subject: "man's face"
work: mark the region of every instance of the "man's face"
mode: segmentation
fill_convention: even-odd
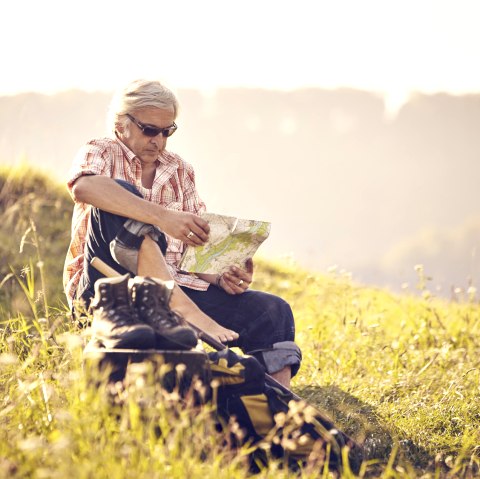
[[[127,120],[125,126],[117,126],[117,132],[120,139],[143,163],[154,163],[160,154],[166,147],[167,139],[161,133],[153,137],[146,136],[139,127],[132,121]],[[154,107],[146,107],[134,111],[131,116],[141,124],[161,128],[167,128],[172,126],[174,122],[174,111],[173,107],[166,109],[162,109]]]

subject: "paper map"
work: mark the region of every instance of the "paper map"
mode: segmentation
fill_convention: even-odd
[[[205,245],[196,247],[188,246],[185,251],[179,265],[180,270],[188,272],[214,274],[220,274],[233,265],[245,269],[245,261],[253,256],[258,248],[269,235],[271,226],[269,222],[242,219],[211,213],[204,213],[201,217],[209,223],[210,229],[209,240]]]

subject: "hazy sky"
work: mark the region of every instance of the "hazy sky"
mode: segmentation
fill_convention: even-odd
[[[1,58],[0,95],[29,91],[51,92],[72,88],[112,90],[125,81],[139,77],[157,77],[173,88],[190,87],[207,90],[238,86],[289,89],[308,86],[331,88],[342,86],[371,90],[386,94],[392,108],[406,98],[411,91],[433,92],[444,91],[459,93],[480,91],[480,27],[480,0],[241,0],[85,0],[74,2],[66,0],[25,0],[4,2],[1,9],[0,32]]]

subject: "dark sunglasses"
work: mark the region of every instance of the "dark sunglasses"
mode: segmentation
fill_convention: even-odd
[[[169,137],[177,130],[177,126],[174,121],[172,126],[164,128],[160,128],[152,125],[145,124],[136,119],[131,115],[127,113],[126,115],[142,132],[145,136],[150,137],[155,137],[160,134],[164,137]]]

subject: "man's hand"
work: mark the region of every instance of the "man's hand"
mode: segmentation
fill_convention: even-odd
[[[248,289],[253,279],[253,273],[254,267],[252,258],[248,258],[245,264],[246,271],[233,265],[227,272],[222,274],[218,285],[229,294],[242,294]]]
[[[193,213],[169,210],[162,206],[148,201],[135,195],[118,184],[111,178],[101,175],[86,175],[77,179],[72,188],[72,195],[75,201],[87,203],[110,213],[119,215],[149,224],[154,224],[171,237],[181,240],[188,245],[195,246],[202,245],[207,241],[210,228],[206,221]]]
[[[203,245],[207,241],[210,230],[208,222],[196,215],[192,213],[180,211],[166,210],[165,209],[160,226],[163,232],[174,238],[179,239],[187,245],[194,246],[198,246]]]

